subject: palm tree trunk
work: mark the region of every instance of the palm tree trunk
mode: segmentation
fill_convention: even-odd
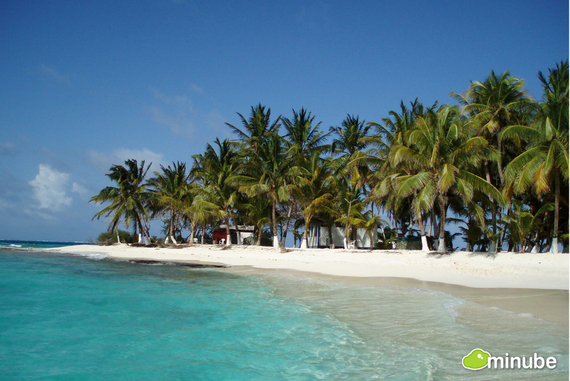
[[[500,183],[498,189],[503,189],[505,181],[503,168],[502,163],[503,152],[502,151],[502,143],[500,139],[496,139],[498,140],[497,148],[500,154],[499,158],[497,162],[497,166],[498,170]],[[495,212],[497,215],[496,219],[501,220],[503,212],[502,208],[499,206]],[[502,247],[503,239],[499,237],[495,251],[499,251],[498,248]],[[496,234],[496,231],[493,232]]]
[[[301,247],[299,248],[308,248],[308,232],[310,224],[310,222],[313,216],[311,212],[308,216],[303,216],[305,220],[305,226],[303,236],[303,240],[301,243]],[[320,242],[317,242],[317,247],[319,247]]]
[[[430,251],[425,231],[425,223],[420,213],[418,217],[418,224],[420,228],[420,232],[422,248],[421,250],[424,251]]]
[[[531,253],[538,253],[540,252],[539,243],[539,233],[537,232],[535,236],[535,242],[533,248],[531,249]]]
[[[493,197],[489,196],[492,206],[492,229],[493,235],[496,235],[497,227],[497,212],[495,203]],[[490,172],[488,166],[488,162],[485,162],[485,169],[486,179],[488,183],[491,183]],[[497,248],[496,244],[494,240],[491,240],[491,243],[489,248],[488,251],[492,253],[496,252]]]
[[[258,232],[257,240],[256,244],[257,246],[261,246],[262,232],[263,228],[263,224],[259,223],[257,226]]]
[[[446,248],[445,237],[445,228],[446,212],[447,206],[446,208],[444,196],[440,193],[438,197],[440,205],[440,210],[441,214],[440,219],[439,238],[439,242],[437,252],[443,254],[447,252]]]
[[[271,224],[272,229],[273,243],[273,247],[277,247],[279,246],[279,242],[277,234],[277,230],[276,213],[276,203],[273,199],[272,202],[272,226]]]
[[[282,246],[285,247],[285,243],[287,235],[288,229],[290,223],[290,219],[292,214],[293,206],[293,202],[290,206],[288,211],[286,223],[284,229],[282,238],[281,243]]]
[[[348,247],[350,239],[350,222],[347,222],[346,226],[346,230],[344,240],[344,248],[345,250],[349,248]],[[351,212],[352,201],[348,202],[348,200],[347,200],[349,208],[348,206],[348,209],[347,218],[350,218]]]
[[[344,240],[344,249],[349,249],[351,231],[351,227],[350,223],[346,223],[346,228]]]
[[[554,221],[553,234],[551,246],[550,251],[552,253],[558,253],[558,234],[559,222],[560,192],[560,181],[559,176],[556,169],[554,173],[555,181],[555,198],[554,217]]]
[[[197,223],[195,222],[191,222],[191,232],[189,242],[190,240],[190,244],[194,244],[194,239],[196,227]]]
[[[142,243],[143,242],[142,239],[141,234],[138,234],[137,233],[137,226],[140,225],[141,227],[141,233],[142,233],[142,225],[138,219],[136,219],[133,228],[133,232],[134,236],[138,236],[138,243]]]
[[[171,216],[169,230],[169,234],[173,244],[177,245],[177,241],[175,239],[173,230],[174,228],[175,213],[174,210],[171,210]]]
[[[433,236],[436,234],[437,228],[437,222],[435,208],[432,208],[430,222],[430,227],[429,236]]]
[[[226,225],[226,246],[231,246],[231,237],[229,221],[229,217],[228,215],[225,219]]]
[[[145,232],[144,227],[142,223],[142,219],[141,221],[139,217],[139,240],[143,243],[145,243]]]
[[[170,212],[171,218],[170,216],[169,231],[168,235],[172,238],[173,232],[174,216],[174,212],[171,208]]]
[[[140,234],[141,232],[143,237],[143,241],[145,244],[149,244],[150,242],[148,238],[150,235],[149,226],[146,226],[142,223],[145,221],[139,218],[140,232]]]
[[[309,223],[307,219],[305,219],[305,223],[304,228],[303,237],[300,248],[303,249],[309,248],[308,247],[308,235]]]
[[[276,204],[275,200],[272,200],[272,225],[273,243],[273,247],[278,248],[279,246],[279,241],[277,233],[276,211]]]
[[[513,251],[518,252],[518,244],[521,242],[510,242],[508,245],[508,252]],[[507,229],[504,229],[500,239],[498,247],[502,247],[502,244],[504,241],[507,233]],[[510,204],[507,209],[506,217],[507,216],[509,216],[514,217],[514,213],[512,208],[512,204]],[[517,228],[518,228],[520,233],[520,228],[518,225]],[[519,232],[519,237],[523,237],[522,236]]]
[[[497,166],[500,180],[499,189],[502,189],[503,186],[505,181],[502,164],[502,160],[501,159],[503,156],[502,147],[502,143],[501,139],[497,139],[497,148],[499,152],[500,156],[499,160],[497,162]]]

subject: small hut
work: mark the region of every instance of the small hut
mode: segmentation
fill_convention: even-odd
[[[233,244],[243,245],[245,239],[250,237],[254,237],[255,226],[245,225],[229,226],[231,242]],[[213,231],[212,239],[214,244],[219,243],[227,243],[227,232],[226,225],[221,225]]]
[[[307,244],[307,248],[329,248],[333,246],[341,249],[344,245],[343,240],[347,229],[343,226],[332,226],[331,230],[332,236],[332,243],[328,227],[318,223],[311,223],[309,226]],[[354,248],[365,249],[370,249],[371,245],[370,239],[365,229],[361,228],[354,229],[353,227],[352,232],[353,237],[349,242],[349,246],[353,245]],[[374,228],[372,238],[372,247],[374,247],[377,240],[377,229]]]

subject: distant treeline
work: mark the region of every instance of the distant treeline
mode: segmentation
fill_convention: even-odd
[[[284,243],[289,230],[306,245],[310,222],[326,226],[343,226],[346,232],[345,247],[353,239],[356,227],[371,233],[376,229],[389,226],[401,235],[422,237],[423,249],[444,252],[453,248],[446,227],[451,223],[458,224],[468,250],[557,251],[559,242],[568,250],[568,153],[569,77],[567,60],[538,75],[543,87],[542,100],[536,101],[527,96],[523,80],[506,73],[498,75],[493,72],[482,82],[473,81],[464,94],[451,93],[459,105],[423,105],[417,99],[409,104],[403,103],[379,122],[367,122],[349,114],[340,124],[324,131],[314,115],[305,109],[293,110],[291,118],[280,116],[272,120],[270,108],[261,105],[253,106],[248,117],[238,113],[241,125],[228,125],[235,135],[234,141],[217,139],[201,154],[193,156],[192,166],[178,161],[147,178],[150,165],[132,160],[111,167],[108,177],[114,183],[92,198],[91,202],[108,203],[94,218],[111,217],[109,231],[115,231],[122,222],[148,237],[150,220],[161,218],[165,235],[179,240],[185,230],[190,243],[199,235],[202,239],[212,228],[224,224],[228,230],[231,225],[255,225],[258,245],[264,232],[273,237],[274,246]],[[390,221],[379,218],[378,211],[383,211]],[[380,233],[384,246],[389,237]]]

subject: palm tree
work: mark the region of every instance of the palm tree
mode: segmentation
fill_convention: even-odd
[[[312,155],[316,153],[317,155],[329,149],[330,145],[324,144],[330,133],[325,133],[320,130],[321,121],[315,124],[315,116],[302,107],[299,112],[293,111],[293,119],[281,118],[286,131],[284,138],[284,143],[287,150],[287,156],[291,157],[293,161],[293,165],[301,168],[306,167],[311,160]],[[287,212],[287,218],[282,238],[282,244],[284,246],[291,216],[295,207],[295,203],[290,201]]]
[[[381,119],[384,125],[372,122],[367,123],[376,130],[376,134],[372,137],[376,144],[383,148],[383,153],[379,156],[387,157],[392,146],[400,144],[404,144],[404,136],[407,131],[415,126],[415,122],[418,117],[423,115],[428,112],[437,108],[437,102],[427,109],[416,98],[413,102],[409,102],[411,107],[407,107],[402,100],[400,106],[400,112],[394,111],[389,111],[389,117]]]
[[[446,253],[445,234],[446,213],[449,205],[449,197],[453,195],[460,197],[467,204],[472,198],[475,190],[480,190],[492,196],[497,200],[503,201],[501,193],[487,181],[472,172],[483,159],[480,148],[487,146],[487,141],[481,137],[471,137],[465,133],[465,123],[460,119],[456,107],[443,106],[436,112],[431,111],[423,117],[419,117],[416,123],[416,127],[408,131],[404,137],[407,145],[395,145],[391,153],[391,160],[394,166],[405,161],[409,162],[418,171],[413,174],[400,176],[399,182],[398,197],[405,197],[416,192],[420,198],[418,202],[418,209],[428,210],[436,204],[439,208],[440,220],[438,252]]]
[[[389,111],[390,118],[383,118],[384,125],[373,123],[368,123],[376,129],[377,134],[372,139],[372,143],[377,147],[376,154],[384,159],[384,165],[374,172],[373,177],[375,185],[371,192],[370,199],[375,201],[378,205],[391,213],[394,220],[399,220],[403,223],[410,215],[419,224],[423,251],[429,251],[425,228],[427,218],[423,218],[427,207],[421,203],[422,195],[418,198],[416,192],[406,198],[398,197],[394,189],[397,189],[399,176],[412,174],[417,171],[410,162],[402,162],[395,166],[388,159],[391,148],[398,145],[407,145],[404,137],[407,132],[415,127],[416,120],[435,110],[437,103],[427,109],[416,99],[408,109],[402,101],[400,105],[401,112]]]
[[[262,233],[264,226],[269,225],[271,222],[272,205],[269,199],[262,197],[251,197],[248,202],[242,205],[242,207],[245,211],[247,221],[255,225],[257,229],[257,238],[256,245],[261,246]]]
[[[561,183],[568,182],[569,176],[568,154],[569,150],[569,125],[568,121],[569,107],[569,80],[568,61],[563,61],[554,69],[549,69],[550,73],[547,78],[539,71],[539,78],[543,84],[544,94],[544,101],[539,105],[534,124],[530,126],[512,126],[504,130],[499,138],[504,139],[517,135],[525,137],[529,143],[526,150],[513,160],[506,168],[507,189],[505,193],[520,194],[532,187],[539,196],[554,193],[554,224],[552,234],[551,252],[558,253],[559,216],[561,192]]]
[[[358,228],[364,229],[369,237],[370,245],[370,251],[374,251],[375,243],[373,239],[374,231],[382,224],[387,224],[379,215],[374,216],[372,210],[368,210],[367,212],[361,213],[356,217],[354,225]]]
[[[347,115],[340,126],[330,127],[330,132],[336,135],[331,146],[332,153],[338,155],[335,165],[337,169],[335,176],[337,177],[337,184],[341,190],[339,195],[340,217],[335,220],[344,224],[346,228],[346,236],[344,239],[344,247],[348,249],[348,245],[351,235],[351,229],[353,225],[351,218],[355,211],[354,206],[363,207],[361,196],[366,192],[366,186],[371,178],[370,164],[378,164],[378,161],[373,157],[367,154],[367,149],[371,143],[370,138],[370,131],[372,127],[363,120],[361,121],[358,116]]]
[[[235,204],[237,200],[237,190],[232,179],[236,174],[239,166],[238,157],[233,145],[228,139],[224,139],[221,143],[218,138],[213,142],[217,145],[217,150],[208,143],[204,155],[194,155],[195,164],[193,170],[194,175],[201,178],[207,191],[212,197],[211,202],[216,205],[220,214],[220,218],[225,221],[227,237],[226,245],[231,245],[230,232],[230,219],[235,221],[234,214]]]
[[[268,107],[266,112],[265,107],[259,104],[256,106],[251,106],[251,116],[247,120],[242,114],[238,113],[243,126],[241,129],[231,124],[226,123],[237,136],[242,145],[248,147],[247,154],[254,154],[258,149],[264,145],[270,135],[278,132],[280,116],[272,124],[270,119],[271,113],[271,109]]]
[[[464,105],[463,111],[469,115],[479,129],[480,134],[497,147],[499,153],[503,154],[502,142],[498,138],[498,134],[509,125],[520,124],[520,118],[524,115],[526,107],[531,103],[524,90],[524,80],[511,76],[507,70],[500,77],[493,70],[484,82],[472,81],[469,89],[464,96],[456,93],[451,94]],[[503,162],[501,160],[496,162],[501,187],[504,183]]]
[[[212,188],[204,187],[193,187],[187,191],[192,194],[191,204],[185,207],[184,214],[190,221],[190,237],[189,242],[194,243],[195,232],[198,226],[204,226],[210,217],[218,215],[220,210],[218,205],[210,200],[214,200],[209,191]],[[190,197],[186,200],[190,201]]]
[[[338,154],[342,164],[338,167],[343,169],[352,176],[353,176],[359,187],[363,187],[368,179],[369,171],[366,160],[363,160],[362,153],[366,150],[370,143],[370,130],[372,126],[363,120],[361,121],[358,116],[347,115],[340,126],[330,127],[330,132],[336,135],[331,147],[333,153]],[[356,167],[356,171],[352,170]]]
[[[365,207],[365,203],[362,186],[361,188],[355,179],[356,176],[339,176],[335,174],[335,180],[334,184],[336,195],[335,201],[336,205],[335,210],[336,217],[335,222],[344,224],[345,228],[345,236],[343,240],[344,249],[348,249],[350,241],[352,240],[352,227],[360,222],[358,218]],[[357,168],[352,168],[355,173]]]
[[[108,230],[112,232],[116,230],[122,219],[127,227],[134,222],[134,230],[149,235],[149,229],[146,223],[148,215],[148,206],[149,194],[144,179],[152,163],[145,167],[145,160],[139,165],[135,159],[130,159],[125,161],[126,167],[119,165],[113,165],[110,169],[110,173],[105,175],[118,186],[109,186],[104,188],[99,194],[92,197],[89,202],[101,203],[110,202],[110,204],[94,215],[93,219],[103,217],[108,217],[112,215]]]
[[[271,133],[264,145],[260,146],[255,154],[258,160],[250,160],[243,166],[243,174],[234,176],[233,179],[236,183],[242,184],[240,190],[246,193],[251,197],[265,195],[271,201],[272,209],[271,220],[272,224],[273,242],[274,247],[280,247],[280,244],[277,233],[277,203],[289,200],[289,193],[290,185],[288,180],[300,169],[293,165],[292,159],[286,155],[285,149],[283,143],[283,139],[277,133]]]
[[[505,227],[505,230],[509,230],[509,251],[519,252],[524,251],[530,247],[530,242],[532,238],[531,234],[535,229],[538,219],[528,211],[523,210],[522,203],[515,200],[514,204],[513,213],[504,216],[502,221]]]
[[[315,116],[303,108],[299,112],[293,111],[293,120],[282,117],[281,119],[286,130],[284,141],[288,150],[290,155],[297,158],[298,165],[302,165],[301,160],[308,160],[313,152],[322,152],[326,147],[324,144],[330,132],[325,134],[320,128],[321,122],[314,124]]]
[[[532,103],[524,90],[524,80],[511,76],[507,70],[502,75],[498,75],[492,70],[484,82],[472,81],[470,87],[464,95],[452,93],[452,96],[464,105],[463,112],[467,114],[480,135],[487,139],[492,146],[496,147],[500,155],[500,160],[496,160],[496,168],[490,168],[490,161],[485,161],[484,170],[487,181],[499,188],[504,186],[505,181],[503,168],[513,155],[505,146],[506,142],[498,138],[502,130],[508,126],[521,124],[522,120],[527,116],[528,106]],[[494,204],[492,211],[493,234],[497,235],[497,219],[501,218],[501,212]],[[511,137],[516,140],[516,136]]]
[[[311,220],[316,215],[320,213],[331,213],[332,209],[333,192],[332,163],[332,157],[325,160],[320,158],[318,151],[314,151],[305,166],[305,170],[302,175],[298,176],[296,181],[291,185],[292,192],[299,205],[304,222],[304,228],[303,239],[301,243],[301,248],[307,248],[308,244],[308,232]]]
[[[165,167],[161,165],[162,173],[154,172],[155,177],[149,180],[148,185],[153,188],[152,192],[153,198],[162,214],[166,214],[169,216],[168,221],[168,229],[166,241],[170,238],[175,245],[177,243],[174,237],[175,225],[183,211],[185,199],[190,198],[189,186],[190,175],[186,170],[186,163],[176,162],[171,166]]]
[[[271,159],[269,152],[273,149],[274,153],[283,156],[281,147],[282,143],[280,139],[276,140],[279,127],[280,117],[271,123],[271,109],[259,104],[251,107],[251,115],[247,120],[242,114],[238,113],[242,122],[242,129],[227,123],[226,123],[238,137],[238,145],[240,148],[238,155],[243,158],[245,164],[240,173],[235,179],[242,185],[241,191],[247,192],[250,197],[254,196],[264,195],[271,198],[272,188],[272,184],[265,188],[262,184],[268,179],[262,174],[272,170],[269,168],[272,164],[266,161]],[[271,224],[274,237],[274,246],[279,246],[279,241],[277,237],[277,227],[276,205],[278,201],[274,200],[272,202]],[[261,187],[250,187],[255,184],[262,185]],[[276,179],[270,179],[270,183]]]
[[[358,116],[347,115],[340,126],[332,127],[330,128],[330,132],[336,134],[337,136],[333,141],[333,151],[347,157],[351,157],[359,151],[365,150],[368,144],[367,138],[369,137],[369,132],[371,126],[365,124],[365,121],[360,121]]]

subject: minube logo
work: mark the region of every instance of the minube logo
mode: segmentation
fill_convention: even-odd
[[[490,357],[490,353],[480,349],[476,348],[471,351],[468,355],[463,357],[462,363],[464,368],[472,370],[479,370],[488,367],[488,358]]]
[[[479,348],[477,348],[472,350],[469,354],[463,357],[462,362],[463,367],[470,370],[481,370],[485,368],[494,369],[542,369],[545,367],[549,369],[555,369],[557,364],[557,359],[554,357],[547,357],[546,359],[536,353],[532,356],[525,357],[517,356],[511,356],[507,353],[502,357],[496,357],[491,355],[490,353]]]

